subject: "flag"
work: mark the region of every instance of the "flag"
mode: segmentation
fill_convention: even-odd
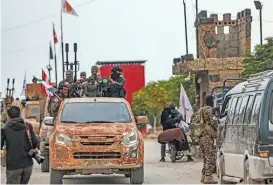
[[[68,0],[62,0],[62,12],[66,13],[71,15],[78,16],[78,15],[74,9],[72,7],[67,1]]]
[[[42,89],[43,94],[45,94],[49,97],[55,96],[54,95],[55,92],[56,94],[58,90],[52,86],[51,87],[50,82],[46,74],[42,68],[42,80],[37,78],[37,80],[41,83],[42,83],[43,86]]]
[[[53,53],[51,43],[50,41],[49,45],[50,43],[49,54],[49,59],[51,59],[52,61],[53,57]]]
[[[193,113],[193,110],[191,104],[187,95],[182,84],[181,85],[180,93],[179,110],[181,114],[182,114],[185,119],[186,116],[186,121],[184,122],[189,123],[190,121],[190,119]]]
[[[53,32],[54,44],[58,43],[58,39],[56,33],[54,23],[53,24]]]
[[[26,86],[26,70],[25,73],[23,83],[23,87],[21,93],[20,97],[21,96],[25,96]]]

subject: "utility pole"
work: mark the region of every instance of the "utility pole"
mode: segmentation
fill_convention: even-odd
[[[187,15],[186,11],[186,7],[185,0],[183,0],[184,10],[184,15],[185,29],[185,33],[186,47],[186,53],[188,56],[188,43],[187,28],[187,20],[186,13]]]
[[[261,2],[259,1],[254,1],[255,7],[258,11],[259,9],[260,21],[260,44],[262,47],[263,43],[262,28],[262,10],[263,6]]]
[[[199,12],[198,7],[198,0],[195,1],[196,7],[195,5],[196,11],[196,19],[195,23],[196,29],[196,56],[198,60],[199,57],[199,35],[198,22],[199,18],[198,17],[198,10]]]

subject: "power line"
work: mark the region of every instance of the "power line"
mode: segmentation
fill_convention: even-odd
[[[40,48],[45,46],[45,44],[37,44],[39,45],[35,45],[28,47],[16,50],[9,51],[7,52],[3,52],[2,51],[1,56],[5,55],[10,54],[21,52],[25,52],[31,50],[29,49],[37,48],[35,49],[40,49]],[[48,45],[47,46],[48,48]]]
[[[53,14],[48,16],[47,16],[33,21],[19,25],[4,29],[1,30],[1,32],[5,32],[11,30],[23,27],[33,24],[38,23],[36,22],[40,22],[42,21],[56,16],[60,14]],[[75,9],[77,8],[93,2],[96,0],[89,0],[81,4],[74,7]]]

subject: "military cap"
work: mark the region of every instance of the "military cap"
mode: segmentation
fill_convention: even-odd
[[[95,65],[91,67],[91,70],[98,70],[99,69],[98,66]]]
[[[65,72],[67,73],[73,73],[73,70],[70,69]]]
[[[119,66],[114,66],[111,71],[113,72],[114,71],[121,71],[119,72],[123,71],[121,67]]]

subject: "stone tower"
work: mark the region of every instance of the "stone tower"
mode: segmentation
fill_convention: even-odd
[[[195,24],[199,30],[198,39],[199,37],[199,59],[193,60],[182,55],[182,60],[178,61],[177,59],[174,60],[173,71],[173,75],[184,74],[191,72],[195,73],[196,79],[195,78],[196,94],[200,94],[201,104],[203,104],[205,96],[212,93],[212,89],[218,86],[218,87],[222,87],[225,79],[235,78],[239,78],[241,72],[243,68],[243,62],[245,54],[251,51],[251,28],[252,18],[250,8],[237,13],[236,19],[232,19],[230,12],[223,15],[221,20],[217,14],[211,14],[208,18],[207,11],[202,11],[198,14],[198,18]],[[233,81],[229,81],[226,85],[232,87],[236,83]],[[217,90],[214,92],[221,92],[221,88]]]
[[[251,26],[252,18],[250,9],[246,9],[242,11],[237,13],[237,18],[233,20],[230,13],[224,14],[222,20],[219,20],[217,14],[211,14],[210,17],[207,17],[207,11],[201,11],[198,16],[198,20],[197,24],[199,31],[199,42],[200,40],[199,49],[199,59],[214,58],[241,57],[245,57],[244,56],[246,52],[250,52],[251,48]]]

